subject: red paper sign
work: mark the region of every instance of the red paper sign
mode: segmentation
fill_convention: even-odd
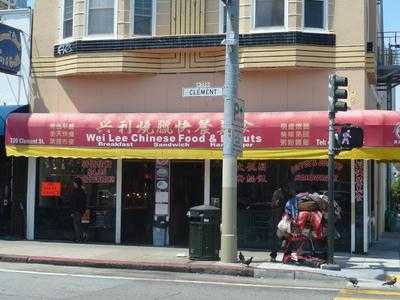
[[[61,183],[59,182],[42,182],[41,185],[41,191],[40,193],[42,197],[59,197],[61,193]]]

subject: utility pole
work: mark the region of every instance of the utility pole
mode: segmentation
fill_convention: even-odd
[[[328,198],[329,202],[328,215],[328,247],[327,264],[322,267],[325,269],[336,270],[340,270],[340,267],[334,263],[334,237],[335,233],[334,216],[334,180],[335,164],[334,162],[336,149],[335,148],[336,143],[335,128],[335,116],[338,111],[347,111],[347,103],[338,99],[347,99],[347,91],[339,87],[348,87],[348,81],[346,77],[342,77],[335,75],[329,75],[329,97],[328,102],[329,130],[328,155]]]
[[[222,213],[221,236],[221,261],[227,263],[237,262],[237,153],[234,148],[234,118],[235,106],[237,99],[239,71],[238,57],[239,45],[239,0],[222,0],[226,7],[227,14],[226,17],[226,37],[225,41],[226,49],[225,78],[224,103],[223,150],[222,194]]]

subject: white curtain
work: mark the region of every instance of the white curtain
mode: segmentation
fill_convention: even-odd
[[[114,0],[89,0],[89,5],[88,28],[88,34],[112,34],[114,31]]]
[[[285,2],[285,0],[255,0],[256,5],[255,8],[255,27],[275,27],[284,26]]]

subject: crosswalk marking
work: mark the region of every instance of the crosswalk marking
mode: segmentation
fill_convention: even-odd
[[[334,298],[334,300],[391,300],[398,299],[400,300],[400,291],[381,290],[363,289],[342,289],[339,293],[337,297]]]
[[[334,300],[393,300],[393,297],[392,299],[390,298],[362,298],[346,297],[335,297]]]
[[[400,298],[400,291],[392,291],[380,290],[356,289],[345,289],[341,291],[340,294],[350,294],[354,295],[355,294],[370,295],[374,295],[393,296],[399,296]]]

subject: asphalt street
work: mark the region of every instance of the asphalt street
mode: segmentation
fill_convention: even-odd
[[[174,273],[166,272],[154,272],[68,267],[43,265],[23,264],[0,263],[0,299],[142,299],[236,299],[240,300],[255,299],[294,299],[298,300],[353,299],[360,297],[361,293],[352,289],[346,290],[341,286],[326,282],[267,280],[263,279],[243,278],[215,275]],[[387,290],[393,294],[371,293],[363,298],[374,299],[400,299],[400,291],[396,289]]]

